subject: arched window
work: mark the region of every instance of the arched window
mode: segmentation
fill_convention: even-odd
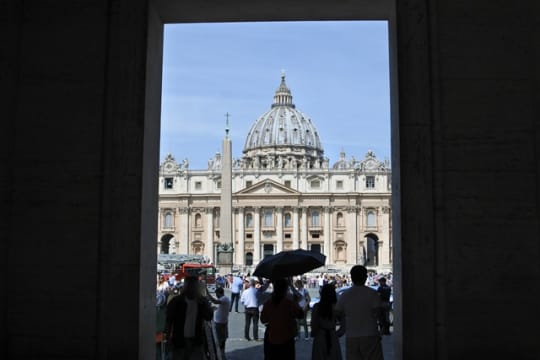
[[[318,226],[320,226],[320,215],[319,211],[315,210],[311,212],[311,225],[315,227]]]
[[[339,227],[343,227],[344,225],[344,218],[343,213],[339,212],[338,214],[337,212],[337,226]]]
[[[192,244],[192,252],[197,255],[202,255],[204,251],[204,244],[200,241],[194,241]]]
[[[246,266],[250,266],[253,265],[253,253],[249,252],[248,251],[245,255],[245,264]]]
[[[284,226],[289,228],[292,227],[292,218],[290,213],[286,213],[284,217]]]
[[[170,212],[166,212],[164,218],[164,228],[172,228],[173,226],[173,214]]]
[[[367,214],[367,227],[375,227],[376,225],[376,215],[374,211],[369,211]]]
[[[201,214],[197,213],[195,216],[195,227],[201,227],[202,225],[202,218]]]
[[[245,223],[246,228],[253,228],[253,215],[251,213],[247,213],[245,217]]]

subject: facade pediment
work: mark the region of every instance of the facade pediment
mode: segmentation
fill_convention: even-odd
[[[265,179],[237,192],[236,191],[236,195],[298,195],[302,193],[269,179]]]

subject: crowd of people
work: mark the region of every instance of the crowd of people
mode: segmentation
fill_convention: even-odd
[[[221,358],[225,359],[225,349],[228,336],[228,318],[232,311],[239,312],[239,302],[244,306],[244,336],[247,341],[262,341],[264,345],[264,359],[286,360],[295,358],[295,342],[303,337],[307,340],[312,339],[312,360],[342,360],[339,338],[345,336],[346,359],[383,360],[381,335],[390,334],[389,312],[392,278],[392,274],[379,274],[368,272],[365,267],[358,265],[353,267],[348,275],[336,274],[314,274],[294,278],[263,279],[240,274],[223,276],[217,284],[214,297],[196,277],[186,277],[181,284],[174,279],[157,278],[157,309],[156,348],[159,359],[177,360],[182,359],[205,359],[210,345],[205,343],[204,323],[212,320],[213,332]],[[320,300],[310,309],[310,294],[307,288],[319,288]],[[265,332],[260,336],[258,323],[265,324]],[[338,298],[335,290],[345,287]],[[311,320],[309,325],[306,316],[311,309]],[[230,290],[230,298],[225,294],[224,287]]]

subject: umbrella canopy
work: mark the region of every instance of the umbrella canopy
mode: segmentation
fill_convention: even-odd
[[[326,256],[320,253],[301,249],[290,251],[282,251],[274,255],[264,258],[257,266],[253,274],[255,276],[263,277],[271,279],[286,277],[303,274],[324,265],[325,264]]]

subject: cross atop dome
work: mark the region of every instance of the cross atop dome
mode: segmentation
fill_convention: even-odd
[[[282,106],[286,106],[294,108],[295,106],[292,101],[292,97],[290,89],[287,86],[285,80],[286,75],[285,74],[285,70],[281,70],[281,81],[280,85],[276,91],[274,97],[274,101],[271,107]]]

